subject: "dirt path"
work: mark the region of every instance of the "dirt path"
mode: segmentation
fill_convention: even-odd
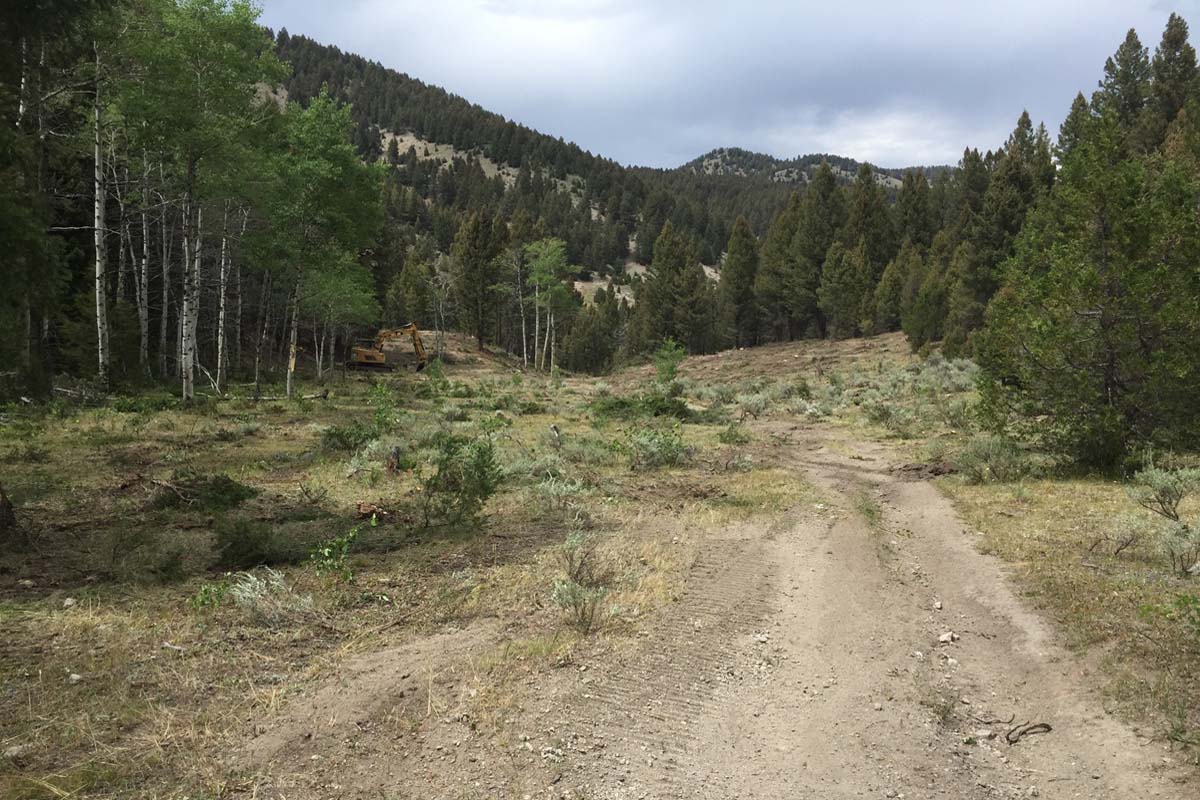
[[[1024,798],[1192,798],[1197,788],[1172,772],[1165,752],[1105,712],[1100,698],[1086,688],[1081,661],[1058,645],[1050,628],[1018,599],[999,562],[978,553],[949,503],[930,483],[900,478],[881,446],[839,440],[826,432],[790,447],[786,459],[818,488],[822,501],[797,509],[773,527],[737,526],[711,533],[680,600],[646,622],[635,645],[604,661],[556,671],[528,683],[521,713],[506,726],[523,734],[511,740],[472,734],[453,720],[391,748],[374,743],[358,760],[352,734],[340,730],[338,784],[286,780],[291,796],[671,798]],[[317,753],[301,746],[298,759],[278,760],[288,743],[270,738],[274,766],[294,771]],[[1052,729],[1006,743],[1006,733],[1023,723],[1046,723]],[[449,639],[437,646],[456,653]]]

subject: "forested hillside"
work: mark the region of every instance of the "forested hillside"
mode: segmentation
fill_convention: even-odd
[[[45,394],[57,375],[115,388],[167,381],[192,398],[197,382],[220,394],[231,381],[286,378],[290,394],[297,369],[321,381],[355,335],[379,325],[416,321],[428,328],[461,330],[538,368],[602,372],[674,340],[695,354],[802,337],[847,337],[903,329],[913,346],[979,356],[997,425],[1017,410],[1049,425],[1043,434],[1098,461],[1113,461],[1139,441],[1195,431],[1196,406],[1186,388],[1200,366],[1193,342],[1198,275],[1187,265],[1200,242],[1194,210],[1200,171],[1196,58],[1183,20],[1173,14],[1153,57],[1131,30],[1090,99],[1080,92],[1056,139],[1022,112],[1007,140],[994,150],[966,149],[956,167],[883,171],[833,155],[783,160],[735,149],[721,149],[673,171],[629,168],[498,116],[446,91],[305,37],[262,30],[252,5],[238,0],[50,0],[4,17],[1,229],[8,259],[0,317],[6,397]],[[601,285],[586,304],[575,288],[580,279]]]

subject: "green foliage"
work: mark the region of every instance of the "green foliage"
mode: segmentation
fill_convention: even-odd
[[[744,424],[730,422],[718,435],[718,439],[722,444],[735,445],[741,445],[749,443],[751,439],[750,435],[746,432]]]
[[[210,475],[199,474],[188,471],[175,472],[168,484],[160,487],[154,501],[154,506],[161,509],[185,507],[212,512],[228,511],[259,494],[257,490],[224,474]]]
[[[828,334],[835,338],[848,338],[861,332],[864,315],[865,304],[873,288],[872,267],[867,255],[865,240],[861,240],[853,249],[848,249],[839,242],[831,247],[821,272],[821,282],[818,294],[820,309],[825,316]]]
[[[228,573],[225,578],[215,581],[208,581],[202,584],[189,601],[189,605],[198,613],[208,612],[220,606],[228,595],[230,587]]]
[[[499,487],[503,475],[493,442],[488,438],[472,439],[442,432],[437,435],[433,443],[435,450],[432,474],[421,477],[420,498],[424,527],[455,527],[480,524],[479,515],[487,501]]]
[[[758,243],[745,218],[740,215],[734,224],[721,268],[719,289],[721,302],[727,319],[723,321],[729,329],[729,337],[735,347],[749,346],[758,342],[759,311],[755,299],[754,287],[759,264]]]
[[[667,385],[672,383],[676,380],[679,366],[686,356],[686,351],[674,339],[666,338],[654,353],[654,362],[657,379],[660,384]]]
[[[1191,640],[1195,647],[1200,648],[1200,597],[1190,594],[1179,594],[1170,603],[1143,607],[1141,611],[1143,617],[1151,619],[1161,619],[1180,626]]]
[[[1134,475],[1130,495],[1138,505],[1154,514],[1160,520],[1154,532],[1159,548],[1168,559],[1173,569],[1184,575],[1190,574],[1200,566],[1200,525],[1197,520],[1187,521],[1181,515],[1181,506],[1188,497],[1200,491],[1200,468],[1192,467],[1171,469],[1156,465],[1148,457],[1144,468]]]
[[[301,555],[269,525],[242,516],[218,518],[214,527],[217,556],[216,566],[222,569],[245,569],[263,565],[288,563],[296,560]]]
[[[636,470],[644,470],[681,465],[687,459],[688,453],[682,438],[682,433],[678,424],[669,427],[641,428],[631,434],[628,444],[629,459],[631,467]]]
[[[354,576],[348,560],[349,554],[360,533],[360,529],[356,526],[344,534],[326,540],[318,544],[310,553],[310,561],[318,576],[334,575],[344,582],[349,582]],[[376,519],[373,515],[369,524],[373,527],[377,524]]]
[[[352,452],[356,451],[377,437],[377,432],[374,426],[355,421],[343,425],[333,425],[323,431],[322,436],[322,447],[328,451],[337,452]]]
[[[1035,465],[1027,454],[1012,440],[999,435],[983,435],[971,437],[956,458],[956,467],[968,482],[975,484],[1015,482],[1035,473]]]
[[[1194,379],[1200,375],[1200,318],[1193,312],[1200,293],[1200,280],[1191,266],[1200,255],[1200,227],[1194,213],[1198,175],[1169,160],[1131,156],[1114,112],[1106,112],[1088,121],[1062,169],[1061,181],[1029,217],[1007,270],[1006,285],[988,310],[988,324],[976,347],[985,375],[984,406],[997,424],[1017,414],[1052,447],[1091,467],[1114,468],[1141,445],[1193,446],[1200,430],[1200,404],[1195,402]]]
[[[556,605],[568,612],[573,624],[581,634],[586,635],[592,631],[600,617],[604,599],[608,593],[607,587],[598,586],[588,587],[567,579],[559,579],[553,583],[552,598]]]

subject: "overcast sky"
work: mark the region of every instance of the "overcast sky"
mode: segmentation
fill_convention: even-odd
[[[343,48],[451,91],[507,117],[626,164],[674,167],[718,146],[737,146],[782,157],[819,152],[840,154],[888,167],[957,162],[965,145],[991,149],[1004,140],[1023,107],[1055,133],[1077,90],[1092,93],[1106,60],[1132,26],[1152,51],[1171,10],[1200,26],[1200,0],[924,0],[824,0],[820,2],[667,0],[263,0],[263,23]]]

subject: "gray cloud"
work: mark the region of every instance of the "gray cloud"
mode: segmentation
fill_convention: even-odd
[[[1076,0],[985,3],[966,0],[808,2],[684,0],[425,0],[344,0],[338,3],[265,0],[263,21],[363,55],[458,94],[513,119],[627,164],[673,167],[717,146],[738,146],[786,157],[812,152],[832,152],[891,166],[956,162],[965,146],[992,148],[1003,141],[1023,108],[1055,132],[1077,91],[1091,94],[1105,62],[1132,26],[1152,50],[1172,9],[1200,26],[1200,0]]]

